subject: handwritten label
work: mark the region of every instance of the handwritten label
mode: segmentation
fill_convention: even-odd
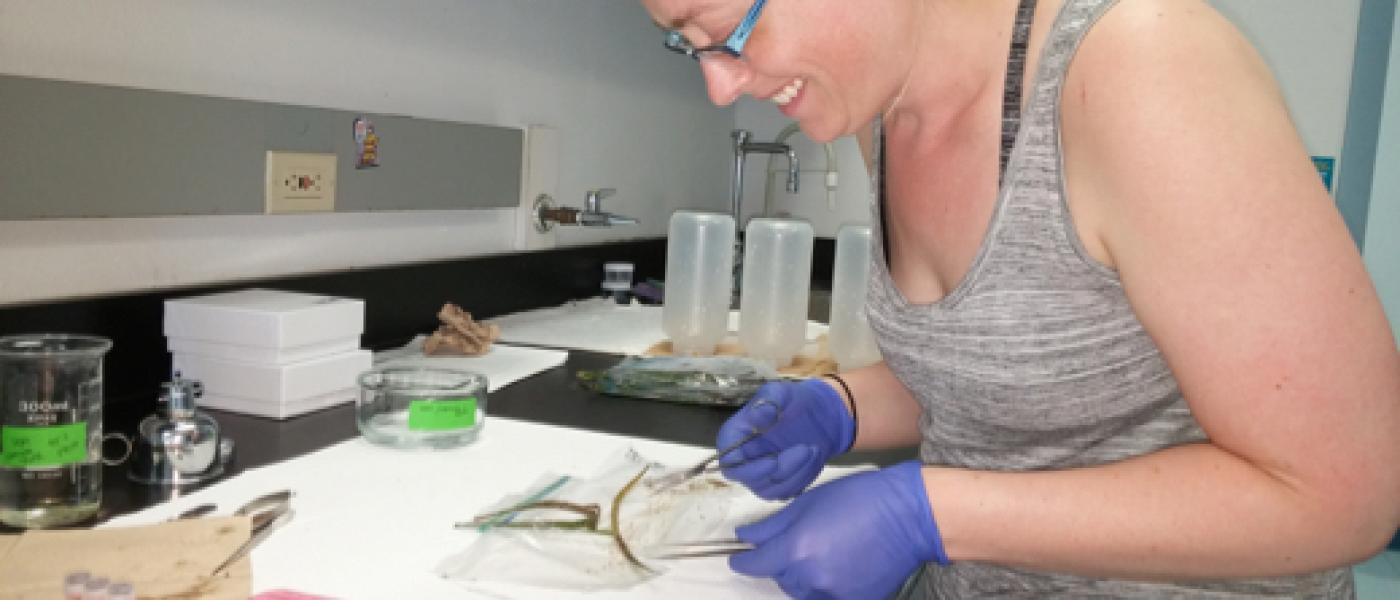
[[[63,425],[38,427],[23,427],[7,426],[0,428],[0,467],[21,468],[55,466],[86,461],[88,455],[87,422],[81,422]]]
[[[477,414],[477,400],[474,396],[464,398],[443,398],[416,400],[410,402],[409,411],[408,426],[411,431],[439,431],[471,428],[476,424]]]

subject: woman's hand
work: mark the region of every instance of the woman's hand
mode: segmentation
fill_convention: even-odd
[[[717,437],[716,446],[721,449],[729,447],[759,430],[762,434],[719,459],[725,477],[742,483],[763,499],[788,499],[804,490],[817,476],[828,459],[849,449],[855,436],[855,425],[843,398],[828,384],[819,378],[800,381],[769,383],[760,388],[751,400],[722,426]]]
[[[795,598],[885,598],[895,591],[916,568],[929,561],[948,564],[937,526],[933,517],[919,463],[911,461],[881,470],[856,474],[814,488],[771,517],[736,530],[739,540],[755,544],[755,549],[730,557],[730,567],[741,574],[774,578],[785,592]]]

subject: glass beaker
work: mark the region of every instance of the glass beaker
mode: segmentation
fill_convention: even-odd
[[[740,305],[739,340],[747,355],[778,368],[788,366],[805,345],[814,233],[809,223],[792,219],[756,218],[751,220],[746,230]]]
[[[684,211],[677,211],[670,220],[667,244],[667,258],[663,307],[663,328],[672,343],[673,352],[678,355],[711,355],[728,331],[728,319],[733,282],[735,229],[733,218],[727,215]]]
[[[832,281],[832,293],[829,318],[829,345],[831,353],[841,370],[855,369],[879,362],[882,358],[869,325],[865,308],[871,257],[871,227],[864,225],[847,225],[838,229]]]
[[[0,523],[33,529],[76,523],[97,514],[101,500],[103,421],[103,359],[112,342],[102,337],[60,334],[35,334],[0,337]]]
[[[357,424],[362,435],[371,442],[398,448],[428,448],[443,449],[461,446],[476,440],[484,424],[488,385],[485,375],[459,370],[430,367],[386,367],[372,370],[359,375],[360,392],[357,404]]]

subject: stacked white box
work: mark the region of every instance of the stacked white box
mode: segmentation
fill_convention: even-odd
[[[371,367],[372,353],[358,347],[364,324],[364,305],[361,300],[264,289],[249,289],[203,296],[168,300],[165,304],[164,329],[174,368],[184,377],[204,383],[203,406],[281,419],[354,400],[357,395],[357,376]]]

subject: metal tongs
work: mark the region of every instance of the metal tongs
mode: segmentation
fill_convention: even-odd
[[[659,552],[647,554],[647,558],[664,560],[671,559],[701,558],[706,557],[726,556],[751,550],[755,547],[751,544],[735,539],[726,539],[722,540],[715,540],[671,543],[662,545]]]
[[[214,577],[245,556],[259,543],[267,537],[275,528],[291,518],[292,514],[290,501],[294,494],[289,490],[281,490],[257,498],[245,504],[235,512],[235,516],[248,516],[251,520],[251,533],[249,539],[245,542],[211,572],[210,577]]]
[[[686,469],[661,475],[652,479],[648,483],[648,488],[654,493],[661,492],[681,484],[705,473],[719,469],[710,465],[757,438],[771,429],[778,421],[781,416],[782,407],[767,398],[756,398],[750,402],[756,412],[763,405],[771,406],[773,414],[767,425],[756,428],[740,440],[720,450],[693,466]],[[738,466],[756,459],[728,465],[729,467]]]

